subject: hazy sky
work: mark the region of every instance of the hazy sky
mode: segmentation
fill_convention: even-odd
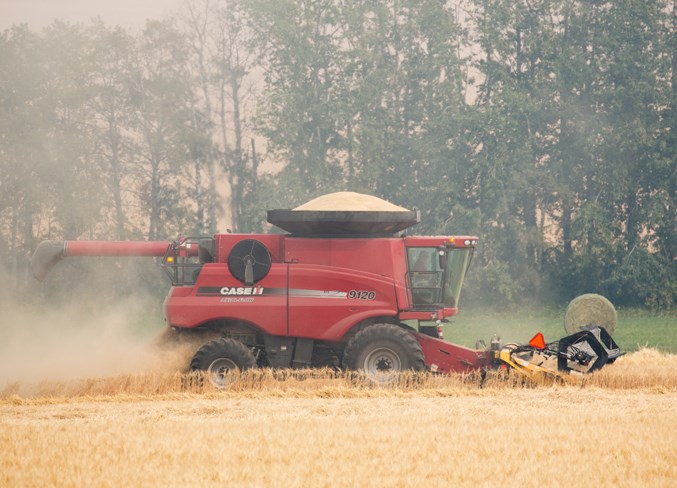
[[[108,24],[118,24],[129,27],[141,27],[147,18],[162,18],[180,9],[185,0],[0,0],[0,30],[4,30],[15,24],[26,24],[35,29],[40,29],[56,19],[72,22],[88,23],[91,18],[100,17]]]

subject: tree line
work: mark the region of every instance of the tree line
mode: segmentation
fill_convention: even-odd
[[[26,262],[41,239],[163,239],[215,233],[223,215],[234,232],[266,231],[265,209],[293,207],[321,194],[342,190],[365,192],[422,212],[422,223],[412,231],[419,234],[475,234],[481,239],[463,300],[490,300],[495,306],[520,305],[536,300],[558,304],[584,292],[602,293],[619,305],[671,308],[677,300],[677,0],[354,0],[192,0],[174,17],[148,21],[139,32],[93,20],[89,25],[55,22],[39,32],[18,25],[0,34],[0,251],[5,272],[17,289],[29,281]]]

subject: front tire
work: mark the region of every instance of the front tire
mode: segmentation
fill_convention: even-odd
[[[204,371],[212,384],[220,389],[228,388],[236,379],[236,375],[243,371],[255,367],[256,363],[256,359],[250,349],[242,343],[234,339],[220,338],[206,343],[197,351],[191,361],[190,366],[190,371]]]
[[[391,324],[378,324],[366,328],[356,334],[349,342],[344,352],[343,363],[349,369],[364,371],[370,380],[376,383],[385,384],[395,381],[399,373],[406,370],[421,371],[425,369],[423,352],[420,344],[412,334],[399,326]]]

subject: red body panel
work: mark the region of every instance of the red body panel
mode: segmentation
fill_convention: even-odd
[[[216,236],[216,262],[204,264],[194,287],[173,287],[164,303],[165,315],[169,324],[184,328],[193,328],[210,321],[221,319],[243,320],[272,335],[285,335],[331,341],[338,341],[353,327],[366,319],[377,317],[397,317],[398,311],[410,307],[405,284],[406,264],[403,239],[399,238],[355,239],[333,239],[295,238],[283,235],[249,235],[225,234]],[[245,238],[254,238],[267,246],[273,262],[268,274],[252,287],[246,287],[231,275],[225,262],[233,246]],[[260,294],[238,295],[225,295],[235,288],[242,288],[242,293],[250,293],[249,288],[263,289]],[[351,291],[362,292],[363,299],[348,297]]]
[[[215,236],[215,263],[205,263],[193,287],[173,287],[165,301],[165,314],[169,325],[185,328],[193,328],[208,322],[221,319],[242,320],[269,334],[309,338],[328,341],[338,341],[354,326],[368,319],[387,318],[394,320],[435,320],[454,315],[457,309],[451,308],[423,312],[412,310],[411,298],[407,289],[407,270],[406,246],[438,247],[450,242],[448,237],[339,238],[316,238],[269,234],[261,235],[221,234]],[[265,245],[271,254],[272,264],[269,273],[252,287],[246,287],[229,273],[227,258],[233,246],[244,239],[255,239]],[[475,239],[462,237],[457,240]]]
[[[367,319],[377,317],[397,317],[398,307],[393,279],[372,273],[350,269],[318,265],[291,264],[289,268],[289,335],[331,341],[338,341],[354,326]]]
[[[422,334],[416,333],[415,335],[422,347],[426,366],[432,371],[442,373],[471,371],[476,370],[488,365],[488,359],[483,351],[470,349]]]
[[[333,341],[338,341],[354,326],[367,319],[377,317],[397,317],[398,311],[409,306],[405,284],[406,262],[402,238],[300,238],[286,237],[285,242],[285,259],[290,263],[290,335]],[[295,290],[318,290],[337,291],[341,298],[311,297],[300,294]],[[351,298],[350,292],[357,296]]]
[[[287,335],[287,263],[274,263],[268,275],[253,287],[245,287],[230,274],[226,263],[212,263],[204,265],[195,286],[178,286],[171,289],[164,303],[165,317],[170,325],[185,328],[193,328],[213,320],[228,319],[245,321],[272,335]],[[234,290],[234,294],[225,294],[221,291],[226,287]],[[242,294],[238,294],[238,288],[242,289]],[[248,295],[246,289],[250,290]]]

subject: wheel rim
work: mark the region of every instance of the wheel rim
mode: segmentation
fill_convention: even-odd
[[[365,358],[364,363],[365,371],[371,380],[381,384],[393,382],[398,373],[402,371],[402,362],[399,355],[394,351],[388,348],[383,347],[372,350]]]
[[[219,358],[212,362],[207,369],[209,380],[215,387],[222,389],[228,387],[236,381],[236,376],[240,370],[236,363],[230,359],[226,358]]]

